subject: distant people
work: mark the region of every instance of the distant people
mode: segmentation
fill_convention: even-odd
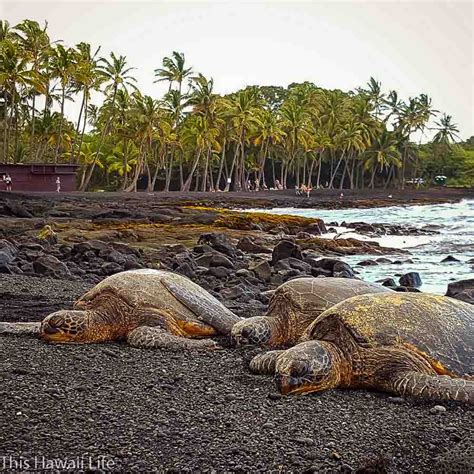
[[[339,199],[342,201],[344,197],[344,194],[341,192],[339,196]]]
[[[247,180],[247,185],[248,191],[252,192],[253,190],[253,188],[251,180],[249,180],[251,179]]]
[[[313,189],[311,186],[305,186],[306,190],[305,188],[306,197],[309,198],[310,196],[310,194]]]
[[[56,180],[56,192],[59,193],[60,193],[61,187],[61,182],[59,177],[57,177]]]
[[[6,174],[3,179],[6,185],[6,191],[9,191],[9,193],[12,189],[12,179],[10,175],[8,174]]]
[[[264,191],[268,191],[268,188],[265,182],[263,182],[262,186],[262,190]]]
[[[300,188],[296,185],[295,186],[295,194],[298,196],[302,195],[301,194]]]
[[[257,180],[255,180],[254,184],[254,188],[257,193],[260,189],[259,181]]]

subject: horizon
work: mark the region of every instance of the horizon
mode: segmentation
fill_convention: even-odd
[[[69,47],[83,41],[89,42],[94,50],[101,45],[100,56],[107,56],[112,52],[126,56],[128,65],[136,68],[133,72],[141,91],[155,98],[162,96],[166,89],[164,84],[154,83],[154,69],[161,67],[161,60],[173,51],[185,53],[187,66],[214,80],[215,92],[223,95],[253,85],[269,85],[287,87],[290,83],[311,82],[326,89],[354,90],[358,87],[364,87],[371,76],[380,81],[384,92],[395,89],[403,100],[426,92],[432,99],[434,108],[452,116],[460,131],[462,141],[474,135],[473,96],[472,74],[457,74],[467,68],[474,72],[472,26],[473,5],[469,2],[419,2],[415,3],[378,1],[369,3],[351,2],[291,3],[292,11],[285,2],[249,2],[237,4],[209,2],[126,3],[111,1],[103,3],[89,2],[5,2],[3,15],[13,26],[26,18],[48,23],[48,32],[52,41],[61,40]],[[66,112],[68,119],[75,121],[80,104],[68,102]],[[76,15],[86,4],[89,16],[85,22],[70,22]],[[422,141],[430,139],[434,132],[427,130]],[[229,20],[241,29],[229,30]],[[92,102],[101,103],[96,93]],[[413,133],[414,141],[422,138]],[[413,31],[416,25],[424,31]]]

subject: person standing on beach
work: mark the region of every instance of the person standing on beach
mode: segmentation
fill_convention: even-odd
[[[61,182],[59,177],[57,177],[56,180],[56,192],[59,193],[60,193],[61,187]]]
[[[12,179],[10,175],[8,174],[6,174],[4,178],[4,181],[6,185],[6,190],[10,192],[12,189]]]

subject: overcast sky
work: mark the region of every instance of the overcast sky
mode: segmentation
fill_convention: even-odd
[[[102,46],[102,53],[114,52],[126,56],[131,66],[136,67],[135,75],[142,90],[153,96],[160,96],[164,87],[153,83],[153,70],[161,65],[162,58],[175,50],[185,53],[187,62],[197,71],[214,78],[216,93],[227,93],[252,84],[286,86],[292,82],[311,81],[322,87],[347,90],[364,85],[371,75],[381,82],[384,90],[396,89],[403,98],[425,93],[432,97],[435,108],[452,115],[464,138],[474,135],[474,84],[473,31],[474,15],[473,2],[447,1],[365,1],[286,2],[278,1],[258,2],[121,2],[111,1],[11,2],[0,0],[0,17],[9,21],[13,25],[26,18],[49,22],[49,36],[71,46],[81,41]]]

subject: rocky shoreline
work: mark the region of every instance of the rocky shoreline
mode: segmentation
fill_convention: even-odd
[[[244,348],[194,354],[139,350],[120,344],[81,346],[49,346],[35,340],[0,337],[1,398],[6,400],[1,419],[0,442],[5,456],[61,458],[87,455],[108,457],[117,471],[162,470],[177,472],[211,471],[342,472],[428,472],[437,457],[472,435],[473,409],[452,403],[443,404],[443,410],[434,409],[434,403],[395,399],[385,394],[334,390],[323,394],[300,397],[282,397],[276,394],[271,379],[250,374],[246,364],[259,349]],[[303,276],[323,277],[328,276],[357,277],[357,269],[344,262],[344,255],[365,254],[361,266],[385,258],[383,254],[399,252],[401,262],[409,258],[409,253],[381,247],[375,242],[323,238],[331,224],[315,219],[231,211],[228,207],[276,207],[274,199],[268,204],[246,196],[233,201],[231,195],[198,196],[190,201],[176,196],[73,195],[55,196],[0,193],[0,319],[6,321],[37,321],[56,309],[71,307],[75,299],[107,275],[134,268],[164,268],[190,277],[242,317],[264,314],[272,291],[286,280]],[[404,235],[437,230],[357,223],[359,232],[369,235]],[[416,291],[416,276],[407,275],[385,284],[401,291]],[[473,290],[452,286],[453,297]],[[284,204],[294,206],[291,195]]]

